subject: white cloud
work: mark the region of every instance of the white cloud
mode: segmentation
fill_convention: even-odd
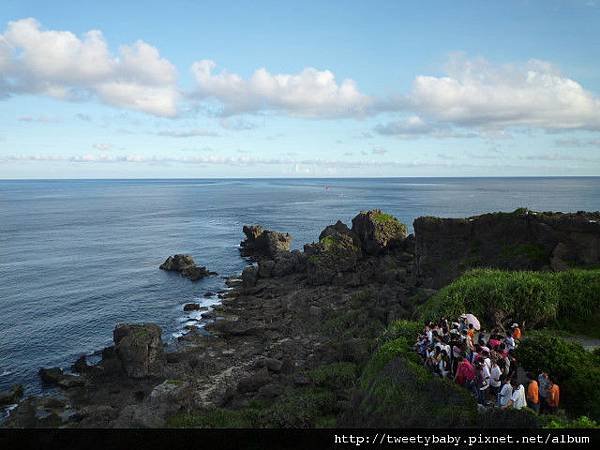
[[[583,129],[600,130],[600,99],[585,89],[577,82],[563,75],[550,63],[532,59],[525,64],[507,65],[494,65],[483,59],[470,60],[461,55],[451,57],[446,76],[419,76],[415,79],[412,90],[402,103],[401,108],[410,108],[429,119],[442,123],[466,127],[498,128],[523,127],[550,129]]]
[[[412,116],[376,126],[375,131],[381,135],[392,136],[407,139],[413,139],[427,136],[441,139],[444,138],[470,138],[479,136],[475,133],[459,131],[446,124],[441,124],[437,123],[433,124],[426,122],[419,116]]]
[[[587,158],[582,159],[569,156],[542,155],[527,157],[520,159],[518,164],[507,164],[505,160],[489,161],[481,160],[482,164],[451,158],[444,158],[434,161],[424,159],[410,160],[387,160],[378,158],[358,159],[331,159],[286,157],[284,156],[272,158],[248,155],[228,156],[216,154],[196,154],[188,156],[147,156],[136,154],[126,154],[120,155],[108,153],[96,153],[70,156],[41,154],[34,155],[28,154],[4,155],[0,154],[0,164],[30,164],[57,163],[80,164],[111,164],[115,163],[126,164],[166,165],[175,164],[229,166],[234,167],[267,166],[297,167],[303,169],[355,169],[364,170],[368,168],[386,168],[414,170],[420,168],[429,168],[457,170],[461,173],[465,168],[476,170],[478,174],[480,170],[510,170],[519,173],[534,168],[542,173],[559,169],[560,173],[581,168],[581,164],[600,163],[599,159]],[[523,163],[529,160],[535,165],[529,167]],[[362,155],[368,157],[370,152],[362,151]],[[550,165],[542,165],[539,161],[544,161]]]
[[[112,149],[113,147],[113,145],[112,144],[104,143],[97,143],[93,145],[93,148],[100,151],[108,151]]]
[[[521,159],[534,161],[569,161],[587,163],[600,163],[600,157],[593,157],[571,154],[557,153],[550,153],[538,154],[523,156],[522,155]]]
[[[154,133],[159,136],[168,137],[180,138],[199,137],[218,137],[219,135],[217,132],[209,130],[203,129],[188,129],[184,130],[165,130]]]
[[[6,30],[0,37],[0,94],[34,93],[67,100],[83,99],[96,96],[104,103],[114,106],[136,110],[159,116],[171,117],[176,115],[179,94],[176,84],[176,69],[170,62],[160,56],[157,49],[142,41],[120,47],[118,55],[112,55],[101,32],[97,30],[88,31],[79,37],[68,31],[43,30],[35,19],[29,18],[8,23]]]
[[[589,147],[593,148],[594,147],[600,147],[600,138],[588,139],[571,138],[569,139],[561,139],[555,140],[555,145],[559,147],[584,148]]]
[[[229,130],[240,131],[252,130],[259,126],[255,123],[249,121],[239,117],[234,119],[230,117],[225,117],[220,120],[220,125],[224,128]]]
[[[236,74],[230,73],[224,70],[217,74],[212,73],[217,64],[210,60],[202,60],[193,64],[192,68],[197,84],[197,95],[201,98],[213,98],[222,104],[224,116],[246,112],[269,111],[282,111],[292,116],[313,117],[353,117],[365,115],[373,100],[358,91],[355,81],[346,78],[339,85],[331,71],[322,71],[309,67],[296,74],[272,74],[263,68],[256,70],[251,77],[247,80]]]
[[[410,117],[376,126],[375,131],[383,135],[391,135],[406,136],[428,134],[433,131],[433,127],[417,116],[410,116]]]
[[[44,115],[39,115],[41,116],[21,116],[17,117],[17,120],[21,122],[38,123],[43,123],[47,124],[54,123],[60,123],[61,119],[57,117],[52,117]]]
[[[141,40],[120,47],[112,53],[101,31],[91,30],[79,36],[69,31],[45,30],[33,17],[10,22],[0,37],[0,98],[21,94],[37,94],[67,100],[95,99],[112,106],[164,117],[177,117],[181,101],[186,100],[181,111],[195,111],[204,107],[209,111],[216,104],[220,115],[227,116],[249,113],[269,112],[309,118],[363,117],[392,112],[401,113],[397,119],[376,127],[376,133],[404,138],[427,136],[438,138],[483,136],[494,137],[515,129],[558,131],[569,130],[600,130],[600,98],[547,62],[535,60],[520,64],[495,65],[483,59],[470,59],[462,55],[451,56],[444,75],[420,75],[415,78],[411,89],[407,94],[376,98],[363,94],[352,79],[337,80],[333,72],[307,67],[297,73],[275,74],[262,67],[246,77],[224,70],[216,71],[215,61],[199,60],[191,66],[196,83],[192,93],[184,99],[178,86],[176,69],[156,48]],[[221,125],[229,129],[250,129],[257,125],[239,118],[223,117]],[[363,132],[364,139],[372,135]]]

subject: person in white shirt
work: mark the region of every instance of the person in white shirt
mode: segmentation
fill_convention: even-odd
[[[510,332],[507,332],[505,340],[506,347],[508,351],[510,351],[514,350],[516,346],[514,338]]]
[[[506,377],[504,377],[502,387],[499,394],[498,399],[498,406],[502,408],[508,407],[509,402],[512,397],[513,389],[509,379]]]
[[[492,366],[491,360],[489,356],[489,352],[484,350],[483,352],[484,364],[486,367],[487,365],[488,370],[491,370]]]
[[[490,373],[490,385],[492,394],[495,398],[498,394],[500,390],[501,384],[501,379],[502,371],[495,360],[491,363],[492,367]]]
[[[513,387],[513,391],[510,402],[509,401],[508,407],[512,407],[514,409],[519,410],[526,406],[527,406],[526,401],[525,389],[523,385],[514,380],[512,383]]]

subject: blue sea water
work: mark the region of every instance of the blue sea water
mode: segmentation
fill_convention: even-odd
[[[111,343],[113,328],[117,322],[156,322],[163,327],[165,340],[174,340],[187,321],[182,305],[197,300],[209,306],[216,298],[204,298],[204,293],[224,288],[222,276],[239,273],[247,263],[239,256],[238,245],[242,237],[242,225],[255,223],[294,235],[294,248],[317,239],[322,228],[340,219],[348,223],[358,211],[379,207],[409,224],[420,215],[459,217],[494,211],[511,211],[521,206],[537,210],[571,211],[600,209],[600,177],[587,178],[463,178],[326,179],[194,180],[120,180],[0,181],[0,390],[16,383],[24,383],[29,393],[40,392],[37,370],[43,366],[69,366],[80,354],[90,354]],[[191,253],[198,263],[221,274],[195,283],[157,268],[165,258],[173,253]]]

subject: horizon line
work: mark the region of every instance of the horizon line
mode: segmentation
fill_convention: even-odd
[[[502,179],[527,178],[600,178],[600,175],[508,175],[486,176],[467,175],[461,176],[452,175],[448,176],[418,175],[407,175],[403,176],[373,176],[369,177],[353,176],[341,177],[337,176],[325,177],[279,177],[275,176],[253,177],[147,177],[117,178],[108,177],[94,178],[85,177],[79,178],[4,178],[0,177],[0,182],[7,181],[137,181],[176,180],[354,180],[362,180],[407,179],[417,179],[421,178],[432,179]]]

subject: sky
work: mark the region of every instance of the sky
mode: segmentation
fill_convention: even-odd
[[[3,0],[0,10],[0,178],[177,178],[242,177],[517,176],[600,176],[600,0],[478,1],[236,1],[51,1]]]

